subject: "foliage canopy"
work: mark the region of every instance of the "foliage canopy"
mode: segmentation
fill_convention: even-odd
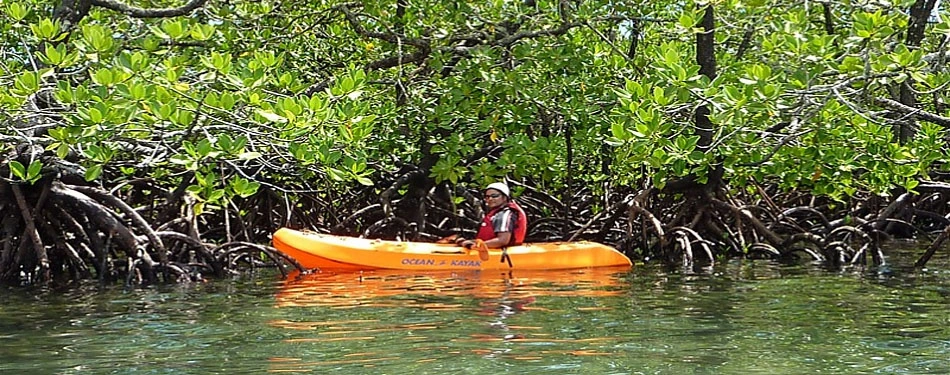
[[[935,0],[809,2],[779,0],[656,1],[544,0],[464,2],[405,0],[371,2],[321,1],[147,1],[134,4],[113,0],[1,1],[5,22],[0,25],[0,120],[7,153],[24,139],[78,165],[85,179],[117,192],[131,192],[142,179],[170,190],[181,184],[196,202],[195,213],[251,212],[233,203],[268,191],[296,201],[296,194],[315,193],[327,201],[325,223],[336,223],[353,192],[364,186],[379,195],[404,173],[417,171],[432,185],[481,185],[503,177],[562,194],[581,188],[607,195],[613,187],[662,187],[688,177],[704,184],[714,170],[721,170],[732,191],[755,193],[756,186],[777,186],[843,201],[859,195],[887,195],[897,187],[912,191],[923,181],[942,179],[949,165],[947,149],[950,17],[930,17]],[[8,181],[34,183],[42,176],[43,161],[10,159],[4,177]],[[697,39],[712,35],[715,55],[702,65]],[[712,128],[699,128],[693,116],[700,109],[707,111]]]

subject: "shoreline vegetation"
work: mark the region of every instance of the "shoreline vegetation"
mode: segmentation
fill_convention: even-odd
[[[478,190],[488,182],[505,180],[530,218],[527,241],[591,240],[609,244],[636,260],[695,266],[735,257],[814,261],[831,268],[885,265],[881,244],[891,238],[915,238],[930,244],[916,262],[922,268],[950,237],[950,113],[948,109],[950,21],[933,0],[869,4],[778,1],[521,1],[478,4],[448,3],[305,1],[221,3],[191,0],[166,8],[141,8],[118,1],[30,1],[2,5],[8,22],[0,26],[0,180],[0,283],[11,285],[65,283],[88,279],[131,285],[196,281],[273,266],[285,274],[298,265],[269,246],[269,236],[281,226],[372,238],[430,241],[477,227],[482,213]]]

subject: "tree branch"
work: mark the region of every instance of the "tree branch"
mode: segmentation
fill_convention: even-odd
[[[350,8],[354,3],[346,3],[335,7],[342,12],[356,33],[364,37],[378,39],[394,44],[405,44],[414,46],[425,51],[430,51],[430,45],[428,41],[418,38],[410,38],[404,35],[393,32],[386,33],[367,30],[354,12]]]
[[[916,116],[918,118],[941,126],[946,128],[950,128],[950,117],[946,117],[931,113],[918,108],[910,107],[892,99],[880,98],[872,98],[873,102],[878,105],[885,107],[889,109],[903,114]]]
[[[168,263],[166,250],[163,243],[145,219],[140,216],[132,207],[120,199],[109,193],[93,187],[70,185],[66,185],[65,188],[71,189],[87,196],[93,197],[110,205],[128,215],[134,225],[144,231],[147,237],[157,253],[161,264],[164,265]]]
[[[125,3],[113,0],[92,0],[90,4],[102,7],[136,18],[153,18],[172,17],[186,15],[205,4],[207,0],[191,0],[186,4],[180,7],[174,8],[142,8],[131,6]]]

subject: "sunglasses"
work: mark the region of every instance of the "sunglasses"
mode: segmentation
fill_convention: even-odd
[[[501,194],[486,194],[484,198],[486,199],[491,198],[498,198],[502,196]]]

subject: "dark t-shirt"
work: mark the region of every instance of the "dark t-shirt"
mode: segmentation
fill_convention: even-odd
[[[494,215],[492,218],[492,226],[495,233],[507,232],[513,234],[517,221],[517,214],[507,206]]]

